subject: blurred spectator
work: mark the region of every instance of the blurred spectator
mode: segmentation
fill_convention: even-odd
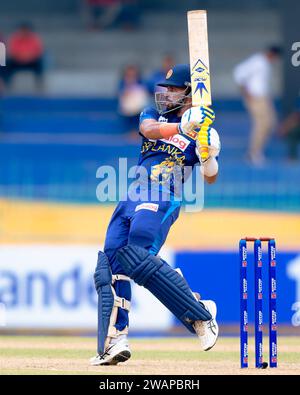
[[[0,141],[1,143],[2,133],[4,131],[3,120],[3,114],[4,116],[3,107],[3,103],[2,98],[4,90],[4,78],[5,66],[2,65],[6,63],[6,59],[0,59],[2,60],[2,61],[0,65]],[[0,43],[1,43],[5,44],[5,40],[4,36],[0,31]]]
[[[85,0],[88,8],[89,16],[89,27],[94,30],[99,28],[100,30],[108,28],[112,26],[117,19],[121,12],[122,4],[121,0]]]
[[[293,161],[298,159],[298,147],[300,143],[300,109],[292,113],[284,120],[279,130],[281,135],[286,138],[287,143],[288,147],[288,158]]]
[[[162,64],[160,69],[153,72],[147,80],[147,87],[150,94],[153,95],[154,93],[165,89],[165,88],[157,86],[155,85],[159,82],[165,79],[165,77],[168,71],[174,66],[175,62],[175,61],[172,55],[168,54],[163,57]]]
[[[13,76],[20,71],[28,70],[35,74],[38,89],[42,88],[44,66],[43,68],[43,58],[44,50],[42,40],[38,34],[34,32],[32,26],[27,23],[23,23],[18,28],[10,37],[8,41],[7,56],[7,65],[5,68],[5,82],[9,85]]]
[[[251,117],[252,123],[249,152],[248,153],[250,161],[254,164],[259,165],[265,161],[264,153],[264,149],[267,139],[276,123],[276,115],[270,92],[270,84],[272,68],[271,65],[279,58],[281,51],[279,47],[275,46],[270,46],[264,51],[253,55],[236,66],[234,70],[234,78],[239,87],[247,109]]]
[[[123,119],[125,128],[132,138],[138,138],[139,117],[140,113],[148,103],[149,99],[147,90],[142,80],[140,72],[138,68],[134,65],[128,65],[124,70],[121,80],[119,84],[119,113]]]
[[[0,41],[1,43],[5,43],[5,38],[4,34],[0,31]]]
[[[4,74],[5,70],[4,66],[1,66],[1,63],[0,66],[0,96],[3,91],[4,85]],[[5,44],[5,40],[4,36],[0,31],[0,43],[1,43]]]

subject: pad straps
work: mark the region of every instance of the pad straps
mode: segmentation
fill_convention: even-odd
[[[114,298],[114,303],[110,319],[108,331],[106,340],[105,341],[105,349],[107,348],[111,340],[111,338],[117,338],[118,336],[128,334],[128,329],[127,325],[121,332],[115,326],[117,320],[118,308],[120,308],[124,309],[128,311],[130,310],[131,305],[130,301],[129,301],[124,298],[117,296],[114,288],[113,286],[111,287]],[[112,284],[113,284],[117,281],[130,281],[130,277],[120,274],[114,274],[116,275],[112,275]]]
[[[130,278],[128,276],[121,274],[116,274],[112,275],[112,284],[116,283],[114,282],[117,281],[130,281]]]

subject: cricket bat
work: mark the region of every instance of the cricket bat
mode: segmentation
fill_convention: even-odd
[[[192,103],[193,106],[204,106],[202,105],[211,106],[211,89],[210,80],[209,57],[208,41],[207,22],[207,14],[206,10],[197,10],[193,11],[188,11],[187,15],[188,25],[189,56],[190,60],[191,81]],[[203,146],[200,152],[202,160],[208,159],[208,148]]]

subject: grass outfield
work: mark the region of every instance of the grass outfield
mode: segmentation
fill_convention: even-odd
[[[88,363],[89,358],[95,354],[95,339],[82,337],[65,337],[15,336],[0,336],[0,374],[87,374],[91,375],[128,374],[227,374],[254,374],[259,372],[254,368],[253,340],[251,337],[249,346],[250,354],[249,369],[239,369],[239,339],[231,337],[219,339],[215,347],[208,352],[200,352],[197,338],[134,338],[130,340],[132,352],[132,358],[125,363],[117,366],[91,367]],[[300,338],[294,337],[278,337],[279,363],[277,369],[260,370],[259,374],[300,374]],[[267,338],[264,345],[267,346]]]

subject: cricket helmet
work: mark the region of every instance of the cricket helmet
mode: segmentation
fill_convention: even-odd
[[[162,115],[163,114],[175,111],[177,111],[181,108],[186,105],[186,99],[191,97],[191,87],[190,66],[187,64],[179,64],[170,69],[167,73],[165,79],[157,84],[158,86],[166,88],[170,87],[181,88],[183,92],[170,92],[166,90],[165,92],[155,92],[155,101],[158,112]]]
[[[171,86],[175,87],[184,88],[191,86],[190,67],[188,64],[179,64],[170,69],[167,73],[165,79],[157,84],[159,86],[166,87]]]

